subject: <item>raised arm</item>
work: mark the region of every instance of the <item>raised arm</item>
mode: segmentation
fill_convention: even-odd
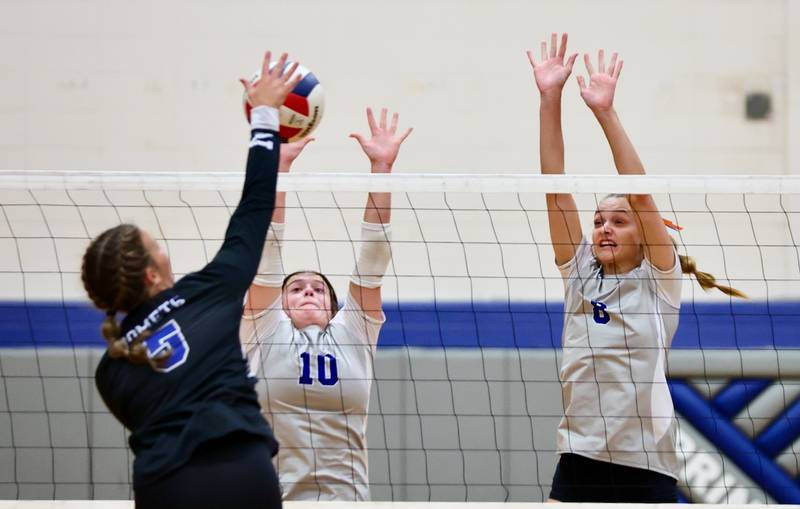
[[[645,175],[645,169],[631,141],[627,135],[613,106],[613,101],[616,87],[624,62],[618,59],[617,53],[613,53],[607,69],[603,49],[598,51],[598,68],[594,68],[588,54],[584,54],[584,60],[589,76],[588,87],[582,75],[577,77],[582,98],[598,120],[609,143],[617,170],[620,175]],[[653,198],[648,194],[634,194],[628,196],[628,200],[638,219],[643,239],[645,257],[659,270],[669,270],[675,266],[675,251],[664,223]]]
[[[551,37],[549,53],[546,42],[541,42],[541,61],[537,63],[531,50],[526,53],[533,68],[535,81],[540,93],[540,160],[542,174],[564,174],[564,145],[561,121],[561,100],[563,87],[571,72],[577,54],[573,54],[565,61],[568,34],[562,34],[560,47],[557,43],[557,34],[553,33]],[[546,197],[551,238],[557,265],[562,265],[573,258],[582,235],[576,204],[571,194],[556,194],[548,193]]]
[[[389,242],[391,211],[391,193],[369,193],[363,217],[362,234],[362,246],[350,284],[350,293],[358,305],[367,315],[376,319],[382,319],[382,306],[381,289],[382,279],[391,257]],[[399,117],[397,113],[392,114],[391,124],[387,124],[387,108],[382,108],[380,121],[376,123],[372,109],[367,107],[367,118],[371,136],[369,139],[359,133],[353,133],[349,136],[356,139],[370,161],[372,174],[391,172],[401,145],[414,129],[408,128],[398,134],[397,130]]]
[[[255,315],[270,307],[281,295],[281,286],[284,274],[281,251],[285,221],[286,192],[277,192],[269,231],[263,248],[258,272],[249,289],[247,302],[244,311],[245,315]],[[289,173],[292,164],[308,143],[314,140],[311,136],[301,140],[281,146],[280,157],[278,169],[279,173]]]
[[[261,247],[264,241],[268,225],[262,218],[271,216],[275,202],[275,192],[280,144],[278,136],[278,108],[299,80],[299,75],[294,76],[297,64],[284,71],[287,55],[283,54],[273,69],[269,69],[271,53],[266,52],[262,66],[262,77],[257,84],[250,84],[247,80],[241,79],[250,103],[253,107],[251,118],[251,138],[244,184],[241,199],[230,219],[223,244],[215,257],[197,276],[219,279],[221,284],[242,296],[256,273]]]

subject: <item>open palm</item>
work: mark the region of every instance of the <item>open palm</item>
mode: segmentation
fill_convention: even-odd
[[[604,59],[604,50],[598,51],[598,69],[595,70],[588,55],[584,54],[584,60],[589,76],[589,83],[587,87],[583,76],[578,76],[577,78],[580,88],[581,96],[589,108],[595,111],[602,111],[607,110],[613,107],[613,100],[618,79],[623,65],[623,60],[618,60],[616,52],[613,54],[607,70]]]
[[[577,54],[573,54],[565,61],[566,50],[568,34],[562,34],[561,45],[557,46],[557,34],[553,33],[551,36],[550,48],[548,52],[547,42],[541,41],[541,60],[537,64],[531,50],[527,52],[529,60],[533,68],[534,76],[537,86],[541,94],[547,94],[547,93],[561,90],[572,72],[572,68]]]
[[[382,108],[379,122],[376,122],[371,108],[367,108],[367,117],[371,135],[369,139],[358,133],[353,133],[349,136],[356,139],[372,164],[373,172],[390,172],[393,164],[397,157],[401,145],[411,132],[413,128],[408,128],[400,133],[397,132],[399,115],[395,112],[392,116],[391,124],[387,125],[387,108]]]
[[[280,151],[279,172],[289,172],[292,164],[308,143],[316,139],[312,137],[307,137],[297,141],[289,143],[283,143],[281,146]]]

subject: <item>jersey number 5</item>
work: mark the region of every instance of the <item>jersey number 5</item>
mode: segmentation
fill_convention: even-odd
[[[164,373],[169,372],[183,364],[188,357],[189,347],[178,323],[173,319],[168,322],[151,335],[146,341],[147,350],[147,354],[150,359],[166,351],[170,352],[170,355],[164,364],[155,369]]]
[[[321,384],[327,386],[335,385],[338,381],[338,375],[336,359],[332,354],[317,354],[317,369],[318,379]],[[308,385],[314,384],[310,374],[311,369],[310,362],[310,355],[307,351],[300,355],[302,363],[302,373],[299,379],[299,384]],[[329,368],[329,374],[326,368],[326,364]]]
[[[606,310],[607,306],[603,303],[598,301],[590,301],[593,306],[593,318],[595,322],[601,324],[607,324],[610,320],[610,316]]]

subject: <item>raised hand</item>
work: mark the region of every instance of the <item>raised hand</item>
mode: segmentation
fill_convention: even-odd
[[[289,172],[293,162],[303,150],[308,143],[316,139],[312,137],[307,137],[294,142],[282,144],[280,151],[279,172]]]
[[[613,102],[616,85],[623,66],[623,61],[618,59],[617,53],[613,53],[608,68],[606,69],[604,57],[604,50],[600,49],[598,53],[598,68],[596,72],[588,54],[584,54],[584,60],[587,71],[589,74],[589,85],[587,86],[584,80],[583,76],[576,76],[580,89],[581,96],[589,108],[596,113],[607,111],[613,109]]]
[[[533,68],[534,76],[538,89],[543,96],[552,93],[558,93],[559,95],[571,72],[578,53],[573,54],[565,61],[568,34],[564,33],[561,38],[561,44],[557,46],[557,34],[552,32],[549,52],[545,41],[541,41],[541,59],[539,63],[536,62],[531,50],[527,51],[528,58]]]
[[[251,83],[243,78],[239,78],[247,94],[249,104],[253,107],[262,106],[280,107],[284,102],[287,96],[302,78],[296,71],[298,63],[294,62],[289,68],[285,69],[286,62],[288,57],[286,53],[282,54],[276,65],[270,71],[271,52],[267,51],[263,59],[260,77],[256,83]]]
[[[414,128],[407,128],[401,133],[397,134],[398,112],[392,115],[391,125],[387,126],[387,109],[382,107],[380,121],[376,123],[372,109],[368,107],[366,111],[371,138],[367,139],[361,133],[353,133],[348,136],[356,139],[371,162],[373,173],[389,173],[398,154],[400,146]]]

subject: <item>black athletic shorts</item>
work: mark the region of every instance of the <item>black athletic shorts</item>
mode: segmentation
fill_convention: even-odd
[[[155,482],[135,489],[135,509],[169,508],[174,509],[226,509],[278,509],[282,507],[279,482],[271,460],[272,452],[270,444],[262,437],[237,433],[201,445],[194,453],[188,463],[166,477]]]
[[[579,455],[567,453],[561,455],[554,475],[552,488],[549,498],[563,502],[650,503],[677,503],[676,479],[657,472],[594,460]]]

